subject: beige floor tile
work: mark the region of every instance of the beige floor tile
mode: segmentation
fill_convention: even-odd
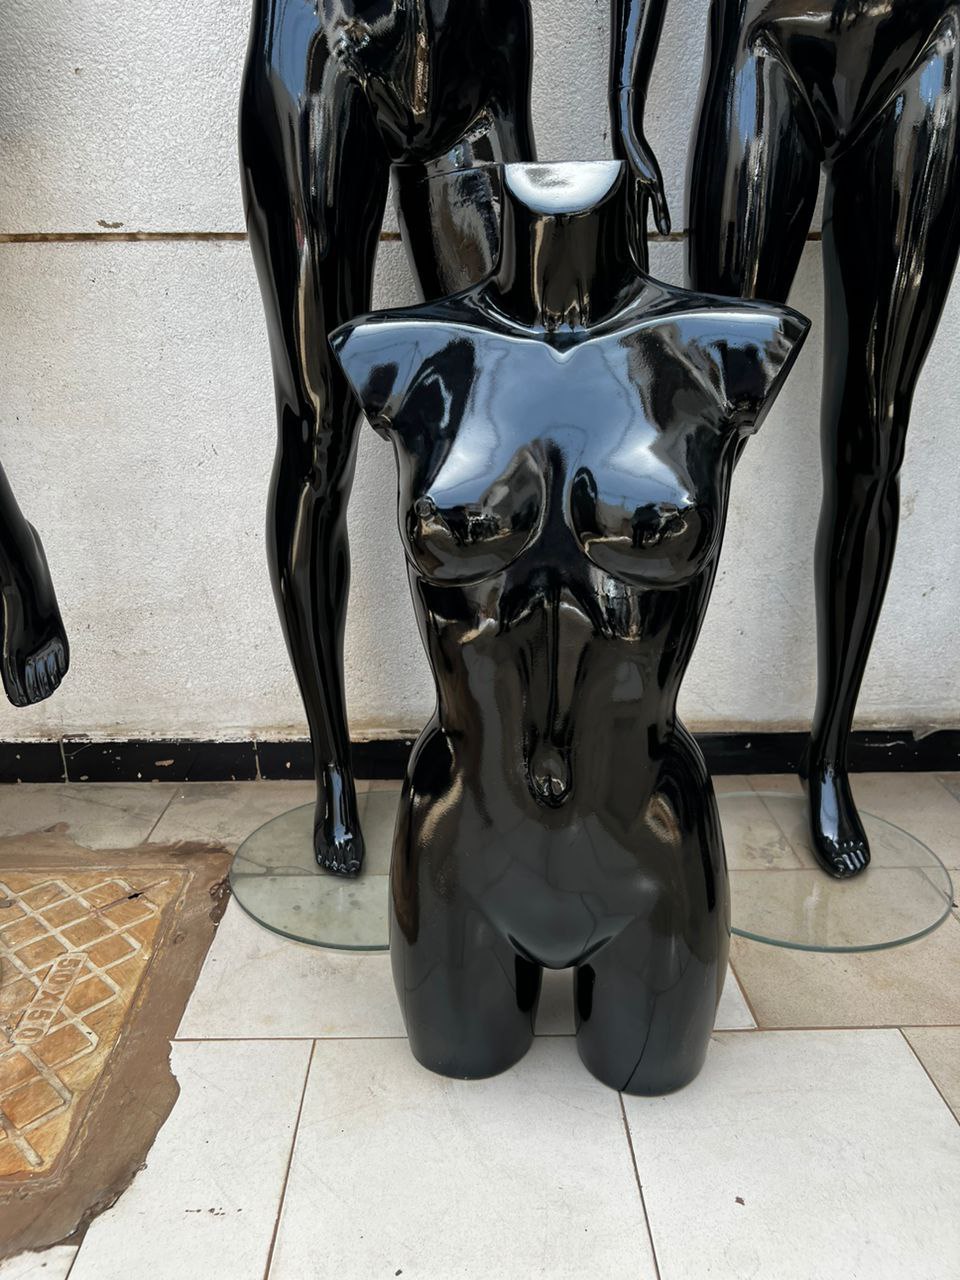
[[[365,870],[368,875],[389,874],[398,806],[400,797],[400,784],[392,784],[388,786],[372,787],[365,797],[361,797],[361,823],[365,844]]]
[[[960,1028],[930,1028],[905,1028],[904,1033],[945,1100],[960,1121]]]
[[[567,1036],[575,1034],[575,1024],[572,970],[545,970],[537,1019],[536,1030],[537,1034],[543,1036]]]
[[[729,793],[720,798],[719,806],[728,866],[731,871],[777,868],[799,868],[802,864],[790,841],[764,802],[750,790],[741,789],[738,793]]]
[[[799,952],[734,938],[730,958],[737,976],[761,1027],[834,1027],[960,1025],[960,935],[960,922],[951,917],[934,934],[907,946],[869,953],[833,954]]]
[[[760,788],[758,779],[753,779],[757,792],[758,801],[769,818],[781,833],[787,846],[794,853],[795,865],[809,869],[815,869],[819,867],[811,848],[807,810],[799,784],[787,776],[772,777],[768,788]]]
[[[178,1031],[179,1039],[272,1037],[276,1038],[401,1037],[405,1035],[387,954],[349,954],[298,945],[261,928],[231,901]],[[574,1035],[573,978],[571,970],[545,972],[536,1032],[544,1037]],[[734,974],[730,971],[718,1012],[717,1029],[732,1030],[755,1026]]]
[[[960,870],[960,802],[934,775],[911,773],[853,774],[853,789],[858,805],[882,819],[904,829],[925,844],[951,869]]]
[[[956,798],[960,799],[960,772],[950,772],[936,775],[943,786]]]
[[[180,1039],[307,1038],[386,1036],[405,1036],[404,1027],[396,998],[388,954],[347,954],[299,945],[267,931],[245,915],[235,901],[230,903],[177,1033]]]
[[[180,785],[151,837],[152,841],[202,840],[218,842],[233,850],[263,824],[289,810],[312,802],[315,796],[314,784],[306,782],[256,782],[233,783],[196,783]]]
[[[129,848],[145,841],[176,791],[175,783],[88,784],[22,784],[0,787],[0,836],[17,835],[65,824],[72,839],[79,844],[91,848]]]
[[[369,1280],[373,1277],[415,1277],[419,1280],[502,1280],[513,1278],[653,1280],[655,1269],[617,1093],[596,1082],[585,1069],[570,1038],[539,1039],[517,1068],[488,1081],[460,1082],[434,1076],[416,1063],[405,1042],[338,1041],[316,1045],[269,1280]]]
[[[573,1000],[573,970],[545,970],[536,1028],[537,1034],[543,1036],[572,1035],[576,1032]],[[716,1025],[717,1030],[752,1029],[756,1025],[733,971],[729,969],[717,1014]]]
[[[715,1027],[717,1031],[747,1030],[756,1028],[756,1023],[732,967],[728,972],[717,1013]]]
[[[942,862],[953,868],[960,866],[960,804],[935,775],[910,773],[851,774],[854,796],[863,812],[901,829],[931,849]],[[802,864],[813,867],[817,865],[811,851],[806,806],[770,793],[785,793],[795,798],[803,795],[799,780],[791,775],[772,775],[768,777],[752,776],[750,781],[755,790],[768,793],[764,798],[765,806],[777,821]],[[888,865],[913,865],[922,853],[897,831],[886,829],[881,860]],[[871,840],[876,848],[878,838],[871,833]]]
[[[734,793],[750,790],[749,780],[745,776],[737,775],[713,775],[714,790],[717,795]]]
[[[315,804],[315,784],[308,782],[258,782],[186,784],[179,788],[151,837],[152,841],[201,840],[217,841],[234,850],[266,824],[286,813]],[[388,787],[358,787],[360,819],[366,843],[365,869],[369,875],[388,874],[396,813],[395,795],[399,799],[399,783]],[[307,867],[311,865],[310,833],[312,829],[312,814],[302,823],[306,834],[297,854]],[[272,862],[292,863],[296,859],[284,849]]]
[[[309,1043],[255,1043],[237,1044],[174,1044],[171,1062],[181,1093],[143,1168],[113,1208],[95,1219],[85,1236],[71,1273],[73,1280],[187,1280],[209,1277],[225,1280],[261,1280],[265,1272],[311,1052]]]
[[[77,1247],[72,1245],[60,1245],[41,1252],[27,1252],[0,1263],[0,1280],[66,1280],[77,1252]]]
[[[624,1100],[662,1280],[905,1280],[957,1280],[960,1249],[960,1130],[898,1031],[756,1033],[715,1037],[703,1073],[685,1090],[666,1098]]]
[[[803,795],[803,790],[801,784],[796,774],[790,773],[783,773],[779,774],[762,774],[750,775],[745,779],[756,792],[783,792],[793,795]]]
[[[946,874],[941,868],[892,867],[876,865],[865,874],[845,882],[836,882],[817,866],[770,870],[731,870],[730,875],[733,926],[738,932],[754,937],[816,947],[871,947],[921,935],[940,921],[951,902]]]

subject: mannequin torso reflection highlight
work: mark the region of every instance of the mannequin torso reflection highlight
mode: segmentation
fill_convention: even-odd
[[[726,869],[712,788],[700,751],[676,717],[676,699],[710,595],[720,549],[736,447],[769,407],[806,331],[806,321],[785,309],[708,298],[665,287],[640,272],[629,250],[634,185],[621,165],[508,166],[504,174],[503,248],[499,272],[490,282],[452,299],[347,325],[333,339],[339,358],[373,424],[394,444],[400,475],[400,526],[420,626],[437,682],[438,710],[414,750],[400,811],[392,872],[394,976],[415,1055],[429,1068],[456,1077],[481,1077],[506,1069],[529,1048],[543,967],[575,967],[580,1051],[590,1070],[611,1086],[638,1093],[663,1093],[689,1082],[701,1067],[726,969],[728,922]]]
[[[823,500],[817,542],[818,698],[803,773],[808,790],[812,844],[824,868],[841,879],[860,873],[869,862],[869,848],[846,775],[849,735],[893,563],[899,523],[899,482],[914,391],[940,319],[960,252],[960,3],[944,0],[711,0],[709,38],[689,192],[688,280],[695,289],[784,301],[793,282],[813,216],[822,166],[827,171],[823,232],[827,356],[822,405]],[[611,92],[617,147],[649,182],[651,163],[643,136],[643,107],[667,0],[613,0],[615,38]]]
[[[255,0],[240,114],[241,159],[250,242],[256,261],[270,336],[279,432],[267,520],[268,553],[274,590],[310,728],[318,790],[314,845],[319,863],[332,871],[356,875],[364,857],[352,774],[343,682],[343,644],[349,577],[346,507],[353,481],[357,435],[356,408],[327,345],[328,332],[369,307],[373,269],[385,207],[390,161],[416,162],[442,170],[478,163],[534,158],[529,108],[531,17],[528,0]],[[425,295],[480,279],[491,263],[492,218],[479,226],[476,245],[457,244],[451,261],[441,259],[442,243],[427,234],[414,239],[414,267]],[[411,227],[424,222],[423,185],[400,183],[402,216]]]

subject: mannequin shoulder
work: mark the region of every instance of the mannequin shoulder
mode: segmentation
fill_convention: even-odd
[[[792,308],[771,303],[699,294],[685,291],[665,289],[649,306],[620,320],[617,337],[628,346],[651,343],[682,360],[726,367],[761,364],[779,367],[797,355],[809,332],[810,321]]]
[[[675,387],[697,387],[709,403],[719,404],[725,422],[745,432],[756,430],[781,391],[808,334],[811,322],[792,308],[778,304],[699,294],[664,287],[662,294],[620,331],[619,339],[622,345],[637,349],[652,376],[663,378],[668,365],[676,368]]]
[[[700,337],[711,341],[726,333],[734,341],[764,341],[775,335],[789,342],[802,343],[810,327],[810,321],[790,307],[769,302],[706,294],[679,288],[651,280],[641,296],[619,320],[619,328],[641,333],[664,328],[680,332],[694,342]]]
[[[801,345],[809,332],[810,320],[788,306],[770,302],[706,295],[690,295],[697,303],[692,309],[697,325],[703,329],[704,335],[714,339],[721,333],[729,332],[732,339],[746,344],[785,343],[792,347]]]
[[[492,338],[468,315],[439,303],[411,308],[377,312],[350,321],[333,332],[328,339],[338,361],[369,419],[392,421],[415,386],[424,385],[444,386],[452,396],[471,386],[485,366],[484,351]]]

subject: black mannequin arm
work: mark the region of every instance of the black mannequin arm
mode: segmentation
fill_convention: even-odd
[[[613,147],[616,158],[627,161],[653,204],[656,225],[662,234],[669,233],[671,225],[660,167],[644,135],[643,118],[648,87],[659,44],[667,4],[667,0],[611,0],[612,29],[609,92]]]

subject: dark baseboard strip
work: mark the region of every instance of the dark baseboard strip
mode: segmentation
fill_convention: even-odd
[[[62,749],[58,741],[46,742],[8,742],[0,745],[0,783],[11,783],[15,782],[36,783],[63,782],[66,778]]]
[[[308,741],[269,742],[265,741],[227,742],[185,740],[92,742],[67,737],[60,742],[9,742],[0,744],[0,783],[96,782],[206,782],[256,780],[303,780],[313,777],[312,755]],[[852,736],[850,764],[855,771],[952,772],[960,769],[960,730],[942,730],[917,739],[910,731],[863,731]],[[807,740],[804,733],[706,733],[698,738],[712,772],[717,775],[791,773],[797,770]],[[403,777],[413,739],[354,743],[353,754],[356,776],[361,779],[387,779]]]
[[[204,742],[196,740],[91,742],[66,739],[62,742],[67,782],[143,782],[164,781],[187,782],[253,781],[258,778],[256,742]]]
[[[939,731],[917,738],[910,730],[882,730],[857,732],[852,735],[849,752],[849,764],[852,772],[950,772],[960,770],[960,729]],[[711,770],[715,775],[793,773],[797,771],[808,742],[807,734],[796,732],[762,732],[757,734],[723,733],[696,735]]]

